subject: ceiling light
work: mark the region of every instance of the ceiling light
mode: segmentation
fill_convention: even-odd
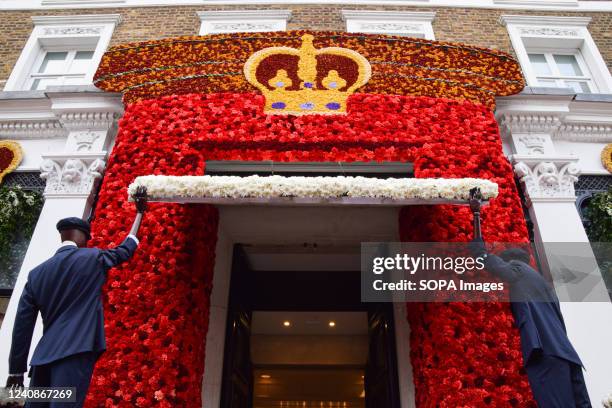
[[[329,327],[335,327],[336,325],[337,324],[333,321],[331,321],[328,323]]]
[[[260,378],[265,379],[270,379],[271,377],[270,375],[266,374],[262,374],[261,373]]]
[[[289,321],[284,321],[283,324],[283,326],[287,327],[291,326],[291,322]]]

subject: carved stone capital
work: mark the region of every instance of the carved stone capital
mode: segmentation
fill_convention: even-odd
[[[558,201],[562,202],[567,201],[575,201],[576,197],[575,195],[574,184],[578,179],[580,170],[577,164],[578,158],[574,156],[556,157],[547,156],[541,157],[535,156],[513,155],[512,159],[514,166],[515,173],[521,180],[526,197],[530,203],[537,201]]]
[[[106,152],[98,153],[68,154],[55,154],[43,155],[43,160],[40,167],[41,173],[40,177],[46,180],[45,197],[84,197],[89,198],[95,187],[98,182],[102,177],[106,164],[105,160]]]

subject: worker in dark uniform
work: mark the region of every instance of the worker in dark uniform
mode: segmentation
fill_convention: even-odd
[[[146,191],[142,188],[134,195],[137,213],[129,234],[119,246],[111,249],[86,248],[87,243],[90,238],[90,225],[82,219],[73,217],[60,220],[56,225],[62,240],[61,246],[51,258],[31,270],[19,302],[12,335],[12,343],[9,358],[9,374],[6,387],[23,386],[23,374],[27,368],[27,360],[36,319],[40,310],[43,322],[43,334],[33,354],[30,364],[30,387],[76,387],[76,402],[27,402],[25,407],[81,407],[84,402],[96,361],[106,348],[101,291],[109,269],[129,260],[135,252],[139,241],[136,235],[147,204]]]
[[[511,310],[520,333],[523,360],[534,397],[539,406],[543,408],[560,408],[591,407],[582,371],[582,362],[569,340],[557,296],[553,287],[543,276],[529,265],[530,257],[527,251],[517,248],[506,249],[498,256],[487,253],[483,239],[476,238],[469,244],[472,254],[476,257],[484,257],[484,268],[509,284]]]

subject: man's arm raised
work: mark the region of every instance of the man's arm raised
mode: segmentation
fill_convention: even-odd
[[[128,236],[119,246],[111,249],[101,250],[98,259],[104,266],[107,269],[117,266],[131,258],[139,242],[137,235],[142,219],[144,213],[147,207],[147,197],[146,188],[142,187],[138,187],[134,199],[136,205],[137,213]]]

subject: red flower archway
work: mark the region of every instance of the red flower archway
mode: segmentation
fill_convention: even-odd
[[[98,85],[107,90],[125,90],[128,103],[101,188],[93,226],[94,245],[106,246],[121,239],[130,222],[133,204],[127,201],[126,189],[136,176],[152,174],[179,175],[203,175],[206,160],[342,161],[414,161],[416,177],[483,177],[498,183],[500,193],[483,212],[483,233],[486,240],[510,242],[527,241],[527,234],[511,168],[502,151],[498,127],[492,112],[490,95],[515,92],[522,86],[515,61],[501,53],[486,51],[491,69],[471,69],[465,58],[457,61],[463,67],[448,70],[454,81],[472,82],[490,73],[521,84],[508,89],[493,81],[481,84],[479,94],[464,94],[443,81],[422,90],[414,84],[393,95],[393,80],[382,95],[383,82],[376,82],[371,91],[349,96],[347,115],[265,115],[263,95],[247,90],[247,84],[236,82],[237,92],[225,92],[206,75],[171,81],[177,70],[193,70],[194,62],[167,60],[185,52],[188,40],[173,48],[172,41],[121,46],[109,51],[100,67]],[[151,204],[141,229],[143,238],[135,257],[128,264],[110,271],[105,294],[105,309],[108,349],[97,364],[87,401],[88,406],[201,406],[201,388],[217,225],[217,211],[208,205]],[[407,317],[411,326],[410,348],[418,407],[533,406],[530,390],[522,368],[518,333],[512,326],[512,317],[506,304],[409,304]],[[471,235],[471,215],[466,208],[440,206],[404,208],[399,219],[400,236],[407,241],[468,241]],[[371,60],[376,56],[385,57],[388,48],[368,48],[384,36],[352,36],[335,32],[333,40],[347,47],[352,43]],[[468,52],[473,61],[481,55],[477,48],[421,41],[419,47],[434,52]],[[212,35],[216,45],[199,52],[242,56],[234,47],[242,40]],[[440,63],[426,52],[416,65]],[[303,33],[284,32],[289,43]],[[262,35],[258,47],[275,42]],[[407,50],[399,55],[405,59],[416,58]],[[126,55],[131,63],[141,67],[132,67],[122,63]],[[257,50],[251,39],[248,50]]]

